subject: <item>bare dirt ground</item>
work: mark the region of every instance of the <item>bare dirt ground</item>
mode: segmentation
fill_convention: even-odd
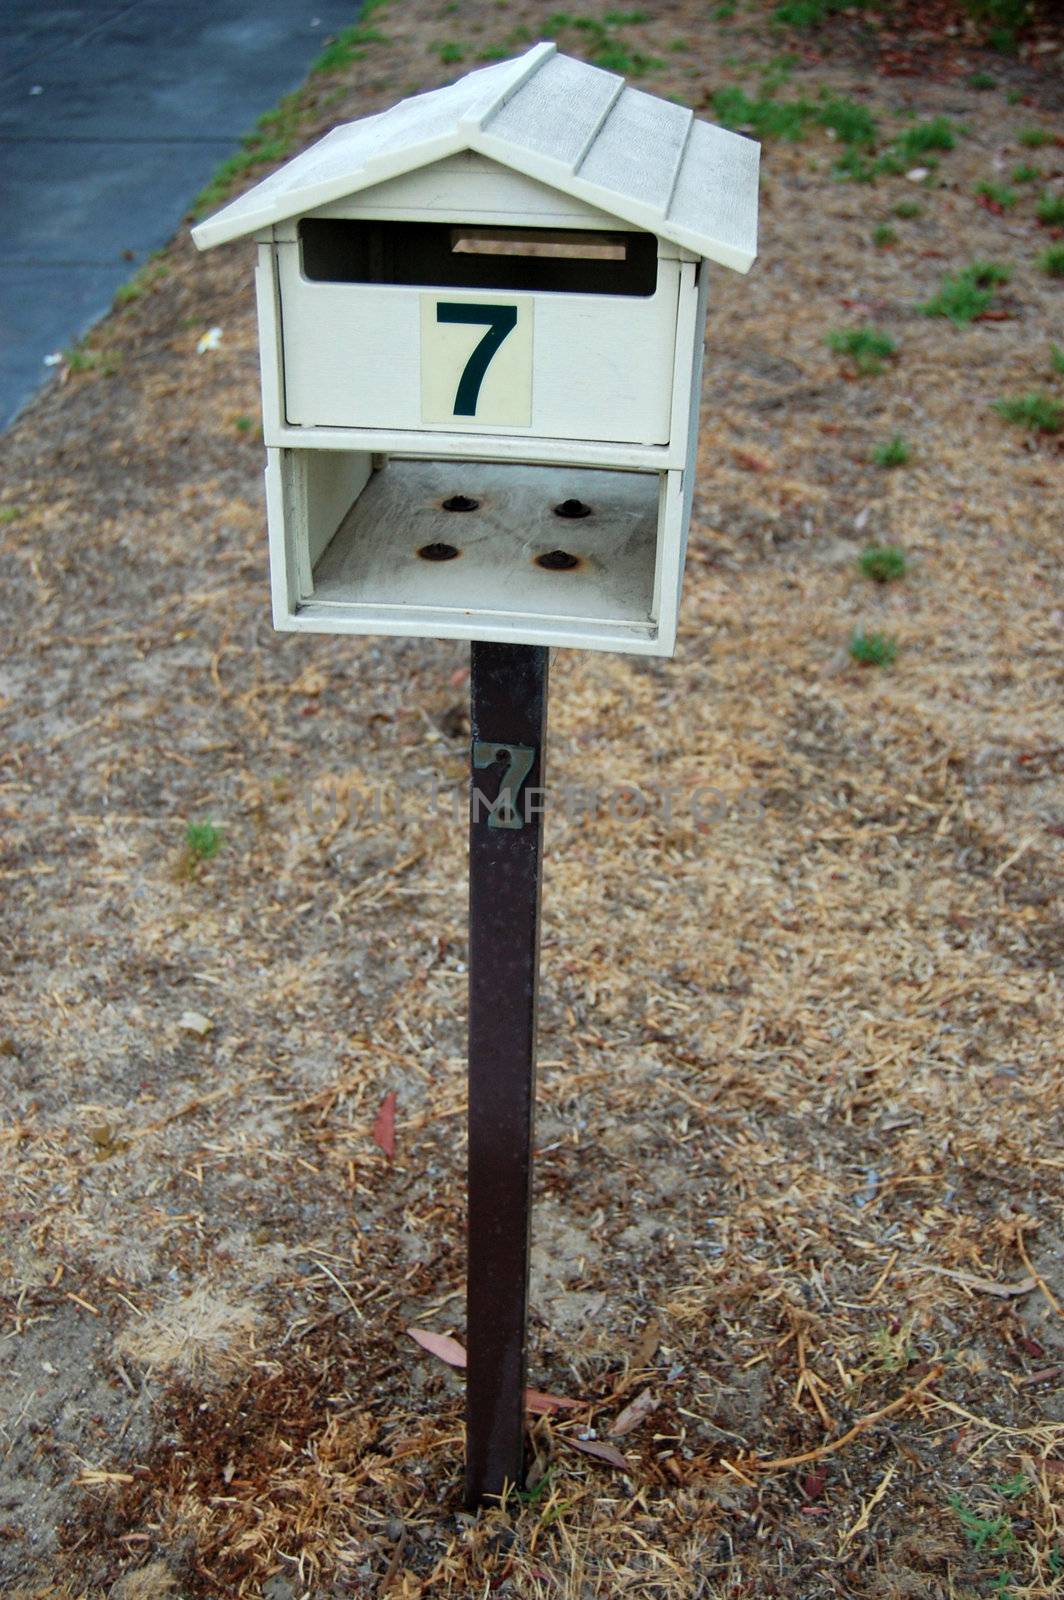
[[[548,825],[531,1382],[590,1404],[581,1414],[535,1420],[532,1491],[478,1521],[461,1512],[461,1379],[408,1340],[408,1325],[462,1335],[466,648],[446,643],[283,637],[269,627],[250,249],[196,257],[184,235],[69,371],[0,443],[3,1026],[0,1576],[19,1600],[344,1596],[970,1599],[1064,1593],[1064,1266],[1060,889],[1064,832],[1060,437],[1010,426],[992,403],[1035,390],[1064,399],[1049,347],[1064,334],[1064,283],[1042,272],[1038,196],[1061,192],[1061,30],[1032,29],[1014,56],[986,52],[950,7],[836,16],[813,32],[771,26],[766,6],[652,5],[650,19],[559,29],[562,48],[634,52],[645,86],[713,115],[711,95],[728,83],[788,101],[826,89],[871,111],[883,150],[916,118],[947,117],[959,133],[925,176],[837,182],[838,142],[822,126],[764,148],[763,256],[749,278],[715,273],[696,502],[680,646],[672,663],[560,652],[552,665],[552,781],[601,795],[593,815],[552,814]],[[302,140],[543,34],[549,7],[392,0],[355,57],[316,77],[292,109]],[[918,312],[943,277],[979,258],[1011,267],[990,318],[960,326]],[[880,376],[858,376],[824,336],[871,321],[898,345]],[[640,1394],[622,1473],[567,1446],[582,1427],[601,1438]],[[904,547],[908,576],[876,587],[855,566],[871,540]],[[854,627],[887,632],[899,647],[892,669],[860,668],[846,651]],[[184,846],[187,822],[222,828],[220,851],[202,864]],[[397,1094],[395,1161],[373,1142],[374,1117]],[[1035,165],[1002,211],[973,191]],[[898,433],[912,448],[906,466],[877,467],[870,453]]]

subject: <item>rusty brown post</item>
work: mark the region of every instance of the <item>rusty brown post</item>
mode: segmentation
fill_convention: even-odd
[[[471,740],[469,1034],[466,1504],[473,1510],[523,1482],[524,1408],[539,938],[539,914],[548,666],[546,647],[473,642],[471,660]]]

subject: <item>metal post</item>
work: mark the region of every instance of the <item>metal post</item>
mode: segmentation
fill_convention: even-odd
[[[548,651],[543,647],[473,642],[471,662],[472,777],[470,830],[469,1077],[466,1504],[473,1510],[523,1480],[524,1407],[538,967],[540,878],[548,668]]]

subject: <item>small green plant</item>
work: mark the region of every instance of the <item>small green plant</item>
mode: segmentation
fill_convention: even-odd
[[[1018,143],[1024,147],[1035,149],[1052,143],[1053,136],[1048,130],[1039,126],[1029,126],[1019,130],[1017,137]]]
[[[1056,434],[1064,430],[1064,407],[1051,396],[1036,391],[1023,396],[1002,399],[996,402],[994,408],[1006,421],[1034,432]]]
[[[354,61],[364,59],[367,45],[387,42],[386,36],[374,29],[366,27],[364,21],[343,28],[334,37],[327,41],[325,48],[313,63],[309,71],[314,74],[325,74],[340,70]]]
[[[985,180],[977,184],[975,188],[976,195],[1003,211],[1010,209],[1016,204],[1017,198],[1016,192],[1004,185]]]
[[[187,856],[192,863],[204,863],[213,859],[219,852],[223,839],[223,832],[210,821],[197,823],[191,821],[186,825],[184,839]]]
[[[1038,180],[1042,175],[1040,169],[1028,163],[1023,163],[1012,169],[1011,180],[1015,183],[1026,183]]]
[[[795,101],[782,102],[768,96],[754,101],[739,87],[730,85],[717,90],[711,99],[716,119],[729,128],[748,130],[759,140],[784,139],[796,142],[802,139],[813,112],[811,103],[801,98]]]
[[[915,123],[904,131],[896,142],[903,157],[909,159],[923,156],[932,151],[950,151],[956,146],[956,130],[947,117],[939,116],[923,122]]]
[[[115,294],[113,304],[118,309],[134,302],[169,275],[169,268],[163,261],[153,258],[145,262],[129,281],[119,286]]]
[[[877,131],[875,122],[867,108],[846,97],[828,95],[823,97],[815,113],[816,120],[821,126],[834,132],[839,141],[852,148],[871,148],[875,143]]]
[[[1052,371],[1055,375],[1064,377],[1064,349],[1055,343],[1051,343],[1050,348],[1050,366]]]
[[[671,52],[678,53],[687,53],[691,48],[690,40],[680,37],[672,39],[669,43],[668,48]]]
[[[992,1517],[979,1515],[966,1508],[957,1494],[949,1496],[949,1502],[957,1516],[964,1534],[975,1550],[997,1555],[1007,1555],[1018,1549],[1018,1542],[1013,1531],[1011,1520],[1007,1514],[1000,1513]]]
[[[890,440],[875,447],[872,453],[872,459],[877,466],[887,469],[903,466],[909,461],[911,452],[909,447],[901,435],[896,434]]]
[[[997,80],[992,74],[984,70],[978,70],[969,75],[967,82],[972,89],[982,91],[994,89],[997,85]]]
[[[1044,192],[1038,203],[1036,214],[1039,222],[1044,226],[1055,227],[1064,226],[1064,195],[1054,195],[1048,192]]]
[[[880,224],[873,230],[872,241],[877,248],[889,248],[896,244],[898,236],[894,228],[886,224]]]
[[[1010,269],[988,261],[978,261],[958,273],[945,275],[938,293],[918,308],[924,315],[945,317],[959,325],[970,323],[985,313],[991,306],[997,286],[1009,281]]]
[[[649,56],[638,50],[631,49],[620,40],[609,39],[589,58],[592,64],[624,76],[639,77],[662,68],[665,64],[660,58]]]
[[[634,26],[647,23],[649,19],[648,14],[641,10],[624,11],[618,10],[612,10],[605,13],[603,21],[607,27],[617,27]]]
[[[717,21],[730,21],[735,17],[737,8],[735,4],[729,2],[729,0],[725,0],[725,3],[717,5],[714,11],[714,16]]]
[[[94,370],[100,365],[101,357],[99,352],[83,346],[76,346],[64,352],[64,361],[69,371],[75,373],[85,372]]]
[[[889,336],[872,326],[839,330],[833,330],[826,335],[826,342],[833,351],[850,359],[861,376],[875,376],[883,371],[885,361],[896,353],[897,346]]]
[[[895,661],[898,652],[896,642],[886,634],[879,632],[866,633],[859,628],[852,633],[849,643],[849,653],[851,658],[863,666],[888,667]],[[881,1365],[880,1370],[891,1370]]]
[[[254,421],[252,417],[245,414],[234,417],[234,427],[241,433],[248,433],[254,428]]]
[[[904,577],[907,569],[907,560],[904,552],[900,547],[891,545],[870,545],[858,556],[858,567],[862,576],[876,583],[884,584],[896,581]]]
[[[1021,103],[1023,99],[1023,95],[1021,91],[1015,88],[1011,88],[1006,91],[1006,103],[1011,106]]]
[[[897,202],[893,207],[893,214],[900,219],[908,220],[916,218],[923,214],[923,207],[918,201],[905,199]]]
[[[449,65],[461,63],[465,58],[465,50],[462,45],[454,41],[445,41],[438,44],[434,47],[442,64]]]
[[[831,16],[847,8],[848,0],[785,0],[775,8],[773,15],[775,21],[798,28],[807,29],[819,26]]]

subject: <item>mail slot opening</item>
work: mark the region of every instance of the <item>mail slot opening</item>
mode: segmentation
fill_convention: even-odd
[[[442,223],[306,218],[299,225],[303,276],[310,281],[651,297],[657,284],[657,240],[651,233],[503,228],[471,228]]]

